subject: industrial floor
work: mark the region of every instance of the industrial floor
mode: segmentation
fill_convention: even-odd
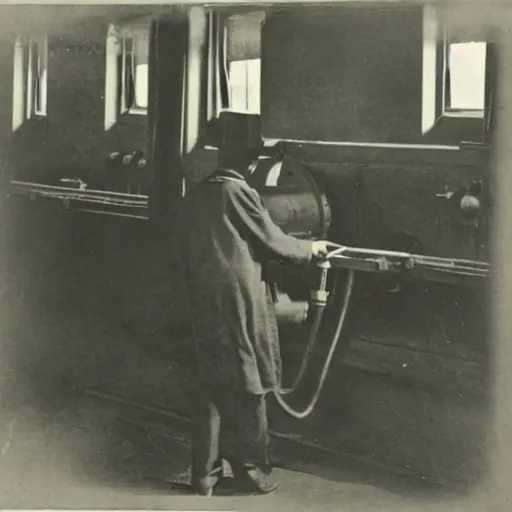
[[[187,481],[189,445],[184,426],[154,422],[144,425],[129,421],[119,409],[105,406],[82,396],[74,400],[47,404],[45,414],[27,404],[2,413],[0,424],[0,509],[102,509],[257,510],[267,508],[273,510],[342,510],[346,511],[371,510],[449,510],[468,509],[467,500],[438,489],[421,487],[409,481],[374,471],[350,461],[323,461],[307,452],[283,443],[272,449],[274,459],[279,459],[283,467],[276,470],[280,485],[277,492],[268,496],[228,496],[229,488],[219,491],[225,495],[206,499],[187,495],[185,488],[173,487],[166,480]]]
[[[187,367],[177,353],[151,356],[150,343],[144,336],[124,333],[103,318],[80,304],[54,300],[50,295],[23,299],[13,288],[1,296],[0,327],[1,350],[0,359],[0,509],[35,509],[254,510],[413,511],[417,510],[484,511],[488,508],[471,493],[445,485],[434,485],[395,471],[384,465],[372,464],[340,454],[329,456],[303,444],[282,439],[271,444],[271,453],[280,485],[276,493],[262,497],[229,496],[229,490],[221,490],[223,495],[206,500],[187,495],[186,488],[170,486],[170,480],[187,481],[189,449],[186,423],[135,412],[129,408],[96,399],[83,392],[88,389],[104,390],[137,397],[142,402],[154,401],[184,409],[187,397],[182,393]],[[364,445],[367,453],[374,453],[386,438],[386,451],[397,451],[401,440],[411,446],[415,435],[417,440],[414,454],[422,453],[424,459],[435,458],[438,467],[447,465],[463,451],[455,431],[452,437],[442,440],[446,449],[431,458],[429,453],[435,433],[420,439],[414,427],[398,432],[393,422],[385,422],[402,414],[396,410],[401,399],[403,408],[411,410],[418,395],[406,398],[381,381],[371,384],[369,378],[347,373],[347,381],[361,396],[343,417],[327,405],[304,423],[291,422],[272,414],[272,428],[307,439],[322,437],[332,445]],[[374,403],[381,403],[386,411],[370,416],[358,412],[357,404],[363,404],[371,391]],[[409,415],[421,423],[423,411]],[[366,424],[350,425],[364,417]],[[432,424],[426,425],[425,432],[432,432]]]

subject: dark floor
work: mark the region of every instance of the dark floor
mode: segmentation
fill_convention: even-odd
[[[186,409],[187,398],[183,391],[188,367],[176,344],[164,354],[151,354],[151,346],[169,346],[173,340],[148,338],[141,334],[123,332],[110,318],[45,287],[45,293],[24,300],[15,285],[1,290],[0,333],[0,508],[35,509],[250,509],[379,510],[487,510],[475,497],[468,503],[468,490],[442,485],[424,485],[423,474],[481,474],[480,454],[486,450],[482,440],[486,415],[479,404],[456,396],[437,396],[428,390],[416,389],[378,377],[344,369],[342,389],[336,380],[324,396],[321,406],[307,421],[299,422],[284,417],[272,406],[270,412],[272,428],[291,437],[359,453],[379,464],[370,465],[353,457],[333,456],[286,441],[272,443],[272,458],[278,465],[279,490],[269,497],[217,497],[205,503],[165,484],[168,479],[186,480],[189,450],[186,424],[133,413],[127,409],[84,397],[83,389],[98,389],[131,396],[142,402],[158,402],[177,409]]]
[[[27,405],[1,415],[0,508],[33,509],[204,509],[252,509],[269,508],[279,510],[293,509],[340,510],[413,510],[430,508],[456,510],[464,505],[464,500],[445,490],[431,487],[422,487],[415,483],[364,467],[348,460],[338,460],[335,464],[291,445],[280,443],[272,448],[272,457],[285,467],[276,470],[281,486],[274,495],[263,497],[215,497],[208,501],[189,496],[181,489],[165,484],[169,480],[187,481],[189,446],[185,427],[153,420],[143,422],[135,420],[118,408],[108,407],[83,397],[71,403],[55,403],[45,415]]]

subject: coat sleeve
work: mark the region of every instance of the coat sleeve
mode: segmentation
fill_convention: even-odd
[[[286,234],[272,220],[268,211],[264,206],[259,194],[254,190],[247,186],[230,183],[227,188],[229,197],[232,205],[239,219],[242,223],[263,246],[267,250],[279,259],[289,260],[298,263],[305,263],[309,262],[312,256],[312,244],[310,241],[300,240],[292,236]]]

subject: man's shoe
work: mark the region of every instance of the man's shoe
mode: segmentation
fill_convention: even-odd
[[[197,495],[209,497],[213,496],[213,489],[217,482],[222,478],[223,474],[223,469],[222,460],[220,459],[215,462],[214,469],[206,477],[202,476],[192,473],[191,482],[190,484],[192,492]]]
[[[208,482],[209,478],[201,478],[199,479],[194,479],[191,483],[191,487],[192,493],[200,496],[209,497],[213,496],[213,486]]]
[[[273,478],[270,473],[267,473],[258,467],[244,467],[242,468],[233,468],[234,477],[238,488],[251,494],[268,494],[274,491],[278,488],[278,484]]]

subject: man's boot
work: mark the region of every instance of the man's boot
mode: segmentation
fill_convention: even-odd
[[[207,497],[211,497],[213,494],[213,488],[217,483],[219,479],[223,476],[223,472],[222,461],[217,461],[212,471],[209,475],[203,476],[192,474],[191,481],[191,489],[194,494]]]
[[[278,485],[273,476],[271,468],[264,468],[254,464],[234,464],[230,462],[236,484],[239,489],[252,494],[267,494],[276,490]]]

